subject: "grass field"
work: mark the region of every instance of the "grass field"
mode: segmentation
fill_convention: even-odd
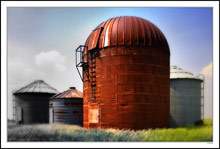
[[[204,120],[204,125],[200,126],[190,126],[178,128],[160,129],[154,129],[135,131],[124,130],[108,129],[94,129],[88,130],[81,127],[72,125],[54,124],[25,125],[17,126],[8,128],[8,141],[38,141],[72,141],[85,142],[83,141],[90,142],[104,142],[102,141],[115,142],[117,141],[122,142],[169,142],[200,142],[202,141],[207,142],[211,142],[213,134],[212,133],[213,128],[212,127],[212,120]]]

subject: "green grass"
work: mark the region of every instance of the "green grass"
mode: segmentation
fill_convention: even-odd
[[[108,129],[94,129],[88,130],[78,126],[73,125],[55,124],[49,124],[29,125],[25,125],[8,128],[8,141],[75,141],[84,142],[82,141],[91,142],[104,142],[102,141],[114,142],[118,141],[123,142],[170,142],[200,142],[202,141],[207,142],[212,141],[212,120],[204,120],[204,125],[200,126],[188,126],[179,128],[159,129],[154,129],[135,131],[124,130]]]

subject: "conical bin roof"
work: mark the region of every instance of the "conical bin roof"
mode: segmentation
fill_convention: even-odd
[[[55,99],[62,98],[83,98],[83,93],[79,91],[74,87],[70,87],[69,89],[63,92],[53,96],[53,97],[50,98],[54,99],[57,98]]]
[[[188,72],[187,72],[176,66],[171,66],[170,69],[170,79],[187,79],[185,78],[190,79],[195,79],[202,80],[202,79],[193,75],[192,73]]]
[[[25,93],[48,93],[55,94],[60,93],[57,90],[46,83],[42,80],[37,80],[21,88],[14,92],[14,94]]]

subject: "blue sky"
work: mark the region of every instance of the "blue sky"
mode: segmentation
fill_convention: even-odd
[[[171,64],[180,66],[196,74],[198,74],[203,67],[212,61],[212,8],[8,8],[8,34],[9,40],[15,41],[30,47],[35,47],[32,51],[37,53],[39,49],[56,48],[62,49],[67,45],[66,42],[72,42],[72,48],[76,48],[76,44],[83,44],[85,41],[89,33],[101,22],[109,18],[117,16],[130,15],[142,17],[150,21],[159,27],[166,36],[170,46],[171,54]]]
[[[207,88],[206,92],[208,112],[206,116],[210,117],[212,112],[212,93],[212,73],[210,74],[211,69],[209,69],[212,64],[213,48],[212,29],[213,31],[212,16],[212,8],[126,8],[42,8],[30,8],[8,8],[7,24],[8,34],[8,94],[10,99],[12,90],[20,88],[37,79],[42,79],[49,84],[62,92],[71,86],[75,86],[82,91],[82,83],[78,74],[75,68],[75,55],[74,51],[80,44],[84,44],[91,31],[102,22],[112,17],[128,15],[141,17],[148,20],[157,26],[164,34],[168,41],[171,53],[170,60],[172,65],[176,65],[181,68],[196,75],[203,73],[207,76]],[[11,109],[8,114],[11,115]]]

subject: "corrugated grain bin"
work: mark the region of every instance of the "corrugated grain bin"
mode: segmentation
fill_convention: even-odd
[[[19,124],[25,124],[44,123],[49,123],[49,98],[58,93],[58,91],[47,84],[44,81],[40,80],[36,80],[30,84],[20,89],[13,93],[14,95],[14,99],[15,105],[14,109],[15,119]]]
[[[142,18],[131,16],[124,16],[110,19],[101,23],[99,26],[95,28],[89,36],[84,46],[82,68],[83,66],[83,86],[84,100],[83,107],[84,117],[83,126],[86,128],[95,128],[99,127],[104,128],[135,129],[143,129],[160,127],[169,127],[169,77],[170,53],[168,44],[166,39],[162,32],[152,23]]]
[[[71,124],[83,126],[83,94],[74,87],[70,87],[69,90],[67,90],[59,94],[52,96],[50,102],[50,123],[56,123]]]
[[[195,77],[192,73],[186,72],[176,66],[171,66],[170,73],[170,126],[172,127],[176,127],[188,125],[193,125],[201,120],[204,113],[203,114],[204,103],[203,98],[204,92],[203,94],[204,88],[203,81],[200,77]]]

